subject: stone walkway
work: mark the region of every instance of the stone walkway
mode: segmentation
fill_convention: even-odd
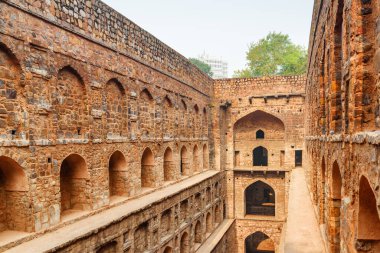
[[[98,228],[105,227],[114,221],[140,211],[148,206],[161,201],[164,199],[176,194],[181,191],[193,186],[213,176],[219,172],[216,171],[207,171],[191,177],[180,182],[158,190],[145,196],[128,201],[124,204],[112,208],[56,230],[52,232],[47,233],[32,240],[21,244],[5,252],[8,253],[37,253],[49,251],[53,251],[57,248],[64,244],[69,244],[73,241],[90,234],[97,230]]]
[[[303,168],[297,168],[292,171],[289,195],[288,217],[287,221],[285,239],[285,253],[325,253],[324,246],[312,204],[309,192],[306,183],[305,174]]]
[[[210,236],[206,241],[204,241],[200,248],[195,252],[197,253],[210,253],[220,242],[225,234],[230,228],[234,222],[234,220],[232,219],[225,219],[218,227]]]

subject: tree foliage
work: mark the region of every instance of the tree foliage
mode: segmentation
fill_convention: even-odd
[[[213,75],[213,74],[211,70],[211,66],[204,62],[198,59],[194,58],[189,58],[189,61],[196,66],[202,71],[206,74],[210,76],[211,78]]]
[[[246,57],[248,61],[246,69],[240,70],[234,73],[234,77],[253,77],[262,76],[285,75],[297,75],[306,73],[307,59],[307,51],[302,47],[293,43],[287,35],[280,33],[271,32],[264,38],[255,43],[252,43],[249,47]]]

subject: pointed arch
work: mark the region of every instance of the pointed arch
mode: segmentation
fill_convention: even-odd
[[[181,148],[181,152],[180,157],[181,157],[180,164],[180,169],[181,175],[185,175],[186,176],[190,175],[190,163],[189,158],[188,151],[185,145]]]
[[[342,93],[341,89],[343,76],[342,77],[343,61],[343,24],[344,4],[344,0],[338,0],[333,2],[337,5],[334,9],[336,10],[335,17],[334,33],[333,56],[333,65],[334,63],[333,72],[334,70],[333,78],[330,89],[331,91],[331,126],[332,130],[337,133],[341,132],[342,128]]]
[[[29,196],[29,186],[28,179],[22,167],[15,161],[9,157],[4,156],[0,156],[0,228],[0,232],[7,230],[28,231],[28,221],[31,215]]]
[[[263,130],[259,129],[256,133],[256,139],[265,139],[265,134]]]
[[[22,138],[23,126],[27,124],[22,116],[22,110],[21,105],[23,102],[22,91],[25,89],[20,85],[21,77],[23,72],[19,61],[9,48],[0,42],[0,90],[1,88],[0,97],[0,110],[2,111],[0,125],[0,135],[5,136],[12,136],[11,139]]]
[[[171,148],[169,147],[167,147],[164,154],[164,181],[171,181],[175,180],[176,176],[174,160],[173,159],[173,153]]]
[[[156,116],[155,109],[155,105],[153,97],[147,88],[146,88],[141,91],[140,95],[139,110],[139,123],[141,136],[145,138],[149,138],[154,136],[154,128],[155,114]]]
[[[144,100],[152,100],[154,99],[152,94],[149,90],[148,88],[144,88],[140,93],[140,98]]]
[[[125,157],[121,151],[115,151],[111,156],[109,160],[109,166],[108,170],[109,174],[109,195],[112,196],[122,196],[127,194],[128,193],[127,188],[128,186],[126,178],[127,164]]]
[[[321,170],[320,181],[321,183],[319,188],[320,188],[320,210],[319,212],[321,225],[326,223],[325,215],[326,197],[326,165],[324,156],[322,157],[321,166]]]
[[[341,215],[341,208],[342,190],[343,192],[342,183],[342,178],[339,166],[336,160],[333,164],[332,173],[331,194],[330,205],[329,210],[333,210],[329,219],[329,225],[331,233],[330,238],[330,244],[331,252],[340,252],[340,233],[341,221],[340,223]]]
[[[193,172],[199,172],[199,150],[197,145],[195,145],[193,149]]]
[[[126,97],[125,90],[122,84],[115,78],[113,78],[107,82],[105,90],[106,112],[107,122],[106,126],[107,130],[107,137],[111,138],[115,136],[125,136],[127,133],[128,124],[127,117],[127,110]]]
[[[257,147],[253,150],[253,166],[268,166],[268,151],[265,147],[261,146]]]
[[[214,210],[214,222],[217,226],[220,223],[222,218],[221,214],[220,205],[218,204],[216,204]]]
[[[213,230],[213,221],[212,216],[210,212],[208,212],[206,216],[206,234],[211,234]]]
[[[377,206],[376,196],[368,180],[365,176],[361,176],[359,186],[359,211],[357,224],[358,228],[358,232],[357,236],[359,240],[370,240],[374,243],[376,243],[376,246],[380,247],[380,217],[379,212]]]
[[[167,246],[164,251],[163,253],[173,253],[173,249],[169,246]]]
[[[199,108],[197,104],[194,105],[194,110],[195,114],[198,114],[199,112]]]
[[[150,148],[146,148],[143,153],[141,160],[141,187],[144,188],[154,188],[155,186],[155,177],[156,177],[154,169],[155,165],[155,162],[153,153]]]
[[[190,251],[190,243],[189,236],[187,232],[184,232],[181,237],[180,244],[180,253],[189,253]]]
[[[272,239],[268,236],[262,232],[259,231],[252,234],[245,239],[245,252],[248,253],[274,253],[275,251],[275,245]]]
[[[164,138],[172,138],[174,137],[175,127],[175,121],[174,116],[175,118],[175,113],[173,104],[171,100],[168,96],[165,96],[163,103],[163,130]]]
[[[203,147],[203,170],[208,170],[209,168],[209,154],[207,144],[204,144]]]
[[[61,217],[64,211],[73,210],[88,210],[89,208],[88,198],[86,198],[87,192],[88,187],[89,189],[89,175],[86,163],[84,158],[77,154],[71,154],[62,161],[60,172],[60,182],[61,204]]]
[[[58,122],[57,135],[59,139],[80,139],[85,138],[88,128],[88,120],[87,103],[86,92],[83,79],[73,67],[67,66],[58,71],[57,86],[56,84],[57,94],[55,102],[55,111]]]
[[[187,129],[188,127],[188,121],[189,123],[188,116],[189,114],[187,109],[187,105],[183,99],[181,99],[180,104],[180,108],[178,118],[179,116],[179,132],[181,137],[187,137],[188,135]]]
[[[203,239],[201,238],[203,238],[202,233],[202,225],[200,221],[198,220],[196,223],[194,230],[194,241],[196,245],[197,243],[199,247],[199,244],[201,244]]]
[[[246,215],[256,215],[271,216],[275,216],[275,192],[273,188],[268,184],[263,182],[264,181],[259,180],[246,188],[244,193],[245,197],[245,211]]]
[[[205,107],[203,108],[202,123],[202,133],[203,137],[209,136],[208,135],[208,122],[207,111]]]

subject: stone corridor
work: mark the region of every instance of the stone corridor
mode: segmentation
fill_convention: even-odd
[[[312,203],[309,190],[306,181],[305,173],[303,168],[298,167],[292,170],[289,194],[289,201],[288,214],[285,233],[284,248],[284,253],[326,253],[324,246],[319,227]]]

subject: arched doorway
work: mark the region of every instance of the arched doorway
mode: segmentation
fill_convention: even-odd
[[[27,178],[22,167],[14,160],[8,157],[0,156],[0,232],[7,230],[12,230],[28,232],[33,232],[28,230],[28,220],[30,213],[30,203],[28,194],[29,186]]]
[[[275,216],[275,193],[272,187],[265,183],[261,181],[257,181],[248,187],[245,191],[245,205],[246,215],[258,215],[271,216]]]
[[[65,158],[61,164],[60,177],[61,206],[61,214],[66,211],[73,210],[89,210],[89,205],[87,196],[87,190],[90,186],[89,185],[89,176],[85,160],[81,156],[76,154],[72,154]]]
[[[358,232],[357,237],[359,241],[371,241],[373,252],[380,252],[380,219],[379,214],[377,208],[377,204],[375,194],[368,180],[365,176],[362,176],[360,180],[359,191],[359,212],[357,225],[358,227]]]
[[[189,243],[189,236],[187,232],[184,232],[182,235],[180,242],[180,253],[189,253],[190,244]]]
[[[154,156],[152,152],[149,148],[146,148],[142,156],[141,163],[141,187],[144,188],[153,188],[155,187],[155,183],[154,162]]]
[[[181,150],[181,156],[180,167],[181,175],[187,176],[190,175],[189,161],[187,148],[184,145]]]
[[[170,147],[168,147],[165,152],[164,155],[164,181],[171,181],[175,180],[176,177],[175,172],[175,168],[173,160],[173,153]]]
[[[330,240],[330,244],[331,252],[340,252],[340,220],[341,216],[340,214],[342,194],[342,179],[338,163],[336,161],[333,163],[332,176],[332,184],[331,195],[330,206],[331,204],[330,210],[334,210],[330,213],[332,214],[329,220],[330,224],[329,227],[330,227],[329,231],[331,231]]]
[[[115,151],[111,156],[109,160],[109,192],[110,196],[121,196],[127,194],[127,187],[126,176],[125,174],[127,170],[127,163],[125,158],[123,154],[119,151]]]
[[[249,236],[245,239],[245,253],[275,253],[275,246],[273,240],[271,239],[265,234],[261,232],[255,232],[255,233]]]
[[[256,148],[253,151],[253,166],[268,166],[268,153],[267,149],[261,146]]]

